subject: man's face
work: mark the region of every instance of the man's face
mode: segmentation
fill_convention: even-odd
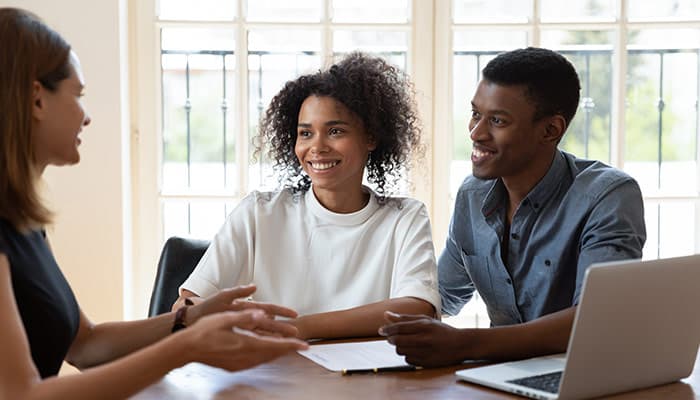
[[[537,158],[547,155],[551,148],[543,143],[544,130],[547,123],[546,118],[538,121],[533,121],[535,106],[525,94],[525,85],[503,86],[483,79],[479,84],[472,102],[472,114],[469,122],[470,138],[473,142],[471,158],[474,176],[481,179],[489,179],[502,178],[507,181],[513,181],[524,178],[528,181],[531,176],[543,173],[538,167]]]

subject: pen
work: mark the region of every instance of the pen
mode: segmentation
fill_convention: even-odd
[[[373,373],[385,372],[404,371],[409,371],[421,369],[421,367],[417,367],[412,365],[403,365],[405,366],[385,367],[365,369],[344,369],[341,371],[343,375],[360,374]]]

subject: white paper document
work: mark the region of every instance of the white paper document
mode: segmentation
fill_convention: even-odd
[[[378,372],[384,370],[414,369],[405,361],[404,357],[397,354],[394,346],[390,344],[385,340],[362,342],[312,345],[308,350],[298,351],[301,355],[332,371],[349,372]]]

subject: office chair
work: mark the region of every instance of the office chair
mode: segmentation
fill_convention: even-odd
[[[150,301],[149,310],[149,317],[165,313],[170,311],[173,303],[178,299],[178,288],[187,278],[194,269],[205,252],[209,245],[209,241],[205,240],[188,239],[179,237],[170,237],[165,243],[159,259],[156,276]]]

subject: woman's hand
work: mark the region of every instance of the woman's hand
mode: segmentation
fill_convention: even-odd
[[[255,284],[251,284],[222,290],[215,294],[203,300],[196,301],[195,305],[191,306],[187,313],[186,321],[186,325],[190,326],[203,317],[208,315],[226,311],[261,310],[268,319],[273,319],[276,317],[296,318],[297,314],[294,310],[273,304],[255,302],[247,300],[256,290]],[[280,324],[275,331],[271,332],[285,336],[296,336],[297,331],[288,324]],[[263,330],[255,329],[262,332]]]
[[[173,335],[173,339],[185,340],[186,352],[191,355],[187,361],[199,362],[233,371],[249,368],[272,360],[287,353],[308,348],[308,344],[298,339],[259,335],[253,331],[274,332],[286,335],[289,324],[269,318],[263,310],[245,310],[238,312],[224,312],[204,317],[193,325]]]

